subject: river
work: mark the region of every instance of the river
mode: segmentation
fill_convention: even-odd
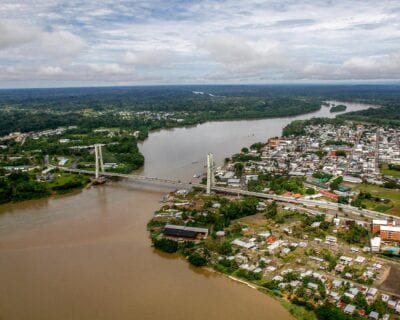
[[[194,269],[183,259],[157,253],[151,248],[146,229],[146,224],[160,205],[159,200],[166,191],[147,188],[126,182],[116,182],[65,196],[0,206],[0,320],[13,319],[160,319],[232,319],[291,319],[290,314],[271,298],[246,286],[202,269]],[[192,127],[153,132],[140,147],[146,159],[145,167],[140,171],[144,175],[190,180],[195,173],[202,173],[206,153],[213,152],[219,164],[226,157],[255,142],[280,135],[283,127],[292,120],[324,116],[332,117],[328,107],[322,107],[320,111],[311,114],[294,117],[244,121],[211,122]],[[349,111],[360,110],[370,106],[346,103]]]

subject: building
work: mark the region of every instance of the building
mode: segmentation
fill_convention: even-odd
[[[202,228],[183,226],[167,224],[164,228],[163,231],[163,235],[169,237],[187,238],[192,239],[203,239],[207,238],[208,234],[208,229],[206,228]]]
[[[372,233],[374,234],[379,233],[382,226],[395,226],[396,224],[394,220],[378,219],[373,219],[372,224]]]
[[[378,320],[379,318],[379,313],[378,313],[375,311],[371,311],[369,315],[368,316],[368,320]]]
[[[394,226],[381,226],[380,229],[380,237],[382,241],[393,241],[400,242],[400,227]]]
[[[354,314],[354,313],[356,309],[356,307],[354,305],[350,304],[349,304],[345,307],[344,312],[347,314]]]
[[[373,237],[375,238],[371,238],[370,242],[371,246],[371,251],[374,252],[379,252],[380,250],[381,242],[381,238],[379,237]]]

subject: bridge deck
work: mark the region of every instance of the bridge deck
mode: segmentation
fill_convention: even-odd
[[[339,208],[351,212],[351,213],[360,216],[364,216],[373,219],[385,217],[386,218],[393,218],[397,219],[399,217],[365,209],[360,209],[347,205],[330,202],[304,199],[297,199],[275,195],[249,191],[240,189],[220,187],[213,186],[210,190],[217,192],[236,195],[258,197],[256,198],[274,200],[280,202],[297,204],[298,205],[304,205],[317,207],[330,210],[339,210]],[[117,177],[137,181],[142,181],[153,182],[170,185],[185,187],[196,187],[205,189],[207,186],[200,184],[193,184],[189,182],[175,181],[175,180],[150,177],[138,175],[132,175],[108,172],[101,172],[99,176],[112,177]],[[75,169],[58,167],[60,169],[69,172],[82,174],[95,175],[94,171]]]

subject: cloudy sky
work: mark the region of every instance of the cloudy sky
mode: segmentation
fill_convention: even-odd
[[[319,82],[343,81],[363,82],[400,81],[400,0],[238,0],[234,1],[146,0],[0,0],[0,87],[43,87],[148,84]]]

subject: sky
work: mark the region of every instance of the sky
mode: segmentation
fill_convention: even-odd
[[[380,82],[400,80],[400,0],[240,0],[234,1],[186,0],[120,0],[0,0],[0,88],[21,87],[48,87],[116,85],[184,84],[229,83],[281,83]]]

